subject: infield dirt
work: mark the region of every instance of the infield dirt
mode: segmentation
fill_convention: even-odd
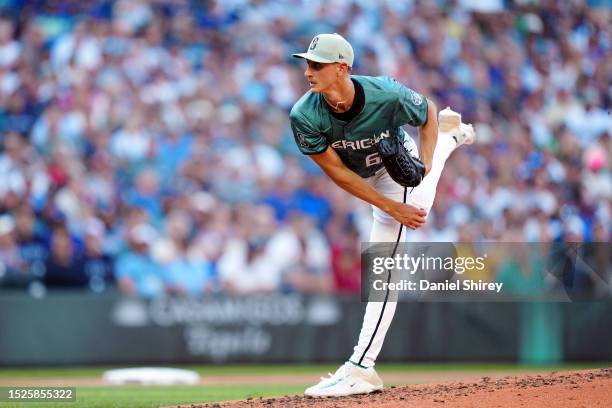
[[[181,408],[235,408],[258,407],[278,407],[305,408],[309,407],[336,408],[359,406],[361,408],[379,407],[384,408],[407,407],[432,408],[505,407],[546,407],[573,408],[612,407],[612,367],[603,369],[567,372],[555,372],[544,375],[532,375],[510,376],[499,378],[482,377],[475,381],[455,381],[433,384],[388,387],[382,392],[364,396],[318,399],[299,396],[288,396],[277,398],[260,398],[220,403],[182,405]]]

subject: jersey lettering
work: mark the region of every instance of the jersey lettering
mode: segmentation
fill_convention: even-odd
[[[381,140],[384,139],[391,137],[390,131],[388,130],[385,131],[380,133],[380,134],[378,137],[374,136],[374,142],[377,143]]]
[[[366,167],[368,167],[376,165],[382,163],[382,161],[377,152],[367,155],[365,159]]]
[[[379,136],[374,135],[372,138],[352,141],[346,140],[344,139],[335,141],[331,144],[332,148],[337,149],[348,149],[357,150],[368,149],[372,147],[381,140],[391,137],[391,134],[389,130],[385,130],[387,131],[381,132]]]

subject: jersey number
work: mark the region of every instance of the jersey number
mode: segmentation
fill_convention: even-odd
[[[382,161],[377,152],[375,153],[370,154],[365,158],[366,166],[367,167],[368,167],[380,164]]]

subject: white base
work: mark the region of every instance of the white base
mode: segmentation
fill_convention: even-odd
[[[200,377],[198,373],[190,370],[167,368],[141,367],[143,368],[138,368],[118,369],[106,371],[103,376],[103,381],[115,385],[130,384],[153,385],[197,385],[200,381]]]

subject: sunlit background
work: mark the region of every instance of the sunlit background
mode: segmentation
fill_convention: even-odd
[[[447,162],[427,225],[408,235],[412,241],[610,243],[612,182],[610,175],[612,120],[612,15],[609,1],[458,0],[454,1],[140,1],[34,1],[0,0],[0,337],[0,365],[166,362],[281,361],[343,361],[348,355],[360,327],[360,242],[367,239],[371,220],[370,208],[337,188],[296,146],[287,120],[290,107],[307,89],[303,62],[288,55],[304,51],[315,33],[341,32],[355,48],[355,74],[392,76],[444,107],[450,106],[476,127],[477,144],[457,150]],[[500,361],[552,362],[611,359],[609,302],[484,305],[452,304],[402,304],[382,357],[383,361]],[[533,264],[520,262],[486,270],[484,278],[511,281],[529,294],[546,284],[531,275]],[[572,290],[610,284],[609,273],[594,284],[591,274],[572,282]]]

